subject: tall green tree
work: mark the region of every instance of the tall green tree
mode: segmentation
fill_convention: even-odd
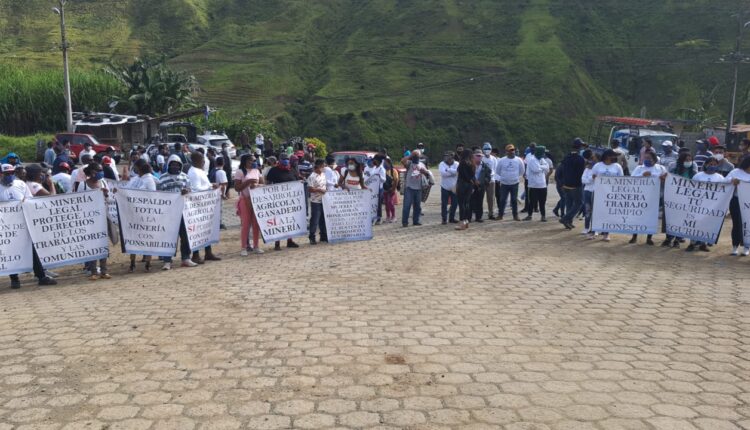
[[[137,58],[131,65],[110,65],[104,70],[122,83],[126,90],[124,96],[114,96],[113,100],[117,102],[116,110],[123,113],[156,115],[170,113],[182,109],[196,106],[195,96],[198,90],[198,83],[195,77],[184,72],[174,71],[167,66],[164,59],[144,59]]]

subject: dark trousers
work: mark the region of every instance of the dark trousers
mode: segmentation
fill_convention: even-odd
[[[458,181],[457,188],[456,198],[458,202],[459,212],[459,217],[461,221],[469,221],[471,218],[471,206],[470,204],[472,195],[473,187],[471,183]]]
[[[379,192],[378,204],[377,209],[377,221],[380,221],[382,218],[382,209],[384,201],[384,193],[383,189],[380,189]],[[322,234],[323,229],[321,229],[321,234],[323,237],[323,232]]]
[[[442,221],[445,222],[449,220],[454,221],[455,219],[456,210],[458,206],[458,200],[456,194],[449,190],[447,190],[441,187],[441,213]],[[450,210],[448,209],[449,201],[450,199]]]
[[[564,188],[563,190],[565,202],[565,216],[561,218],[563,222],[571,224],[574,218],[578,213],[582,206],[582,190],[581,186],[576,188]]]
[[[471,202],[471,209],[474,215],[476,220],[481,220],[484,212],[483,207],[485,192],[486,191],[484,186],[475,186],[472,193]]]
[[[731,231],[732,247],[738,247],[742,245],[744,241],[743,230],[743,221],[741,217],[741,210],[739,201],[737,196],[735,196],[730,200],[730,204],[729,208],[733,226]],[[747,221],[750,223],[750,220]]]
[[[558,184],[556,184],[556,188],[559,198],[559,199],[554,209],[555,212],[560,214],[560,217],[564,217],[565,211],[565,206],[564,193],[562,187]]]
[[[527,209],[529,217],[533,215],[534,209],[538,207],[540,213],[542,217],[546,217],[546,211],[545,207],[547,198],[547,188],[530,188],[527,193],[529,200],[529,204]]]
[[[499,215],[502,217],[504,214],[508,198],[510,196],[511,207],[513,216],[516,217],[518,216],[518,194],[519,184],[510,185],[500,184],[498,204],[499,210]]]
[[[185,226],[183,221],[181,221],[179,233],[180,245],[180,255],[182,260],[186,260],[191,258],[191,251]],[[171,263],[173,259],[172,257],[165,257],[163,260]]]
[[[522,212],[528,212],[531,198],[530,195],[530,190],[528,186],[528,180],[524,178],[524,206]],[[533,206],[532,208],[532,214],[533,212]]]
[[[323,204],[319,203],[311,202],[310,206],[311,210],[309,229],[309,239],[314,240],[318,229],[320,229],[320,237],[321,241],[327,240],[327,234],[325,220],[324,215]]]
[[[32,254],[33,270],[34,276],[40,280],[46,277],[45,272],[36,252],[32,246]],[[9,275],[11,281],[16,281],[20,278],[18,274]]]
[[[409,222],[409,217],[410,211],[413,205],[413,223],[418,225],[421,214],[421,206],[422,190],[418,188],[418,190],[406,187],[404,191],[404,199],[402,211],[402,225],[406,226]]]

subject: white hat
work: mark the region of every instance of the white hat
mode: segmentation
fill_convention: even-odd
[[[8,164],[2,164],[2,173],[10,172],[14,172],[15,170],[15,166]]]
[[[669,140],[665,140],[661,145],[667,147],[671,147],[673,146],[673,142]]]

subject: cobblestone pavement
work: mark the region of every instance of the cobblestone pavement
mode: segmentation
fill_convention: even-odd
[[[746,308],[750,298],[750,258],[730,258],[726,242],[708,253],[693,254],[643,245],[628,245],[621,235],[610,243],[584,241],[578,233],[564,232],[558,223],[486,222],[462,233],[438,224],[437,192],[433,194],[423,227],[378,226],[372,242],[300,248],[240,258],[236,228],[230,227],[218,249],[225,260],[198,268],[127,275],[123,257],[115,258],[113,281],[88,282],[79,274],[63,273],[60,286],[38,288],[26,279],[23,289],[10,291],[5,278],[0,283],[0,429],[347,429],[623,429],[750,429],[750,317]]]

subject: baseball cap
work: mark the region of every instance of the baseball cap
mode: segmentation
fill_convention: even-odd
[[[2,164],[2,173],[10,172],[14,172],[15,171],[15,167],[13,165],[7,164]]]
[[[710,136],[707,141],[710,146],[718,146],[720,143],[719,139],[715,136]]]
[[[69,171],[70,171],[70,167],[68,163],[63,162],[59,164],[59,168],[62,169]]]
[[[490,150],[492,149],[492,145],[488,142],[485,142],[482,149],[485,150]]]
[[[671,147],[673,146],[673,142],[669,140],[665,140],[661,145],[664,147]]]
[[[112,159],[108,156],[104,156],[103,158],[102,156],[102,163],[107,165],[112,163]]]

